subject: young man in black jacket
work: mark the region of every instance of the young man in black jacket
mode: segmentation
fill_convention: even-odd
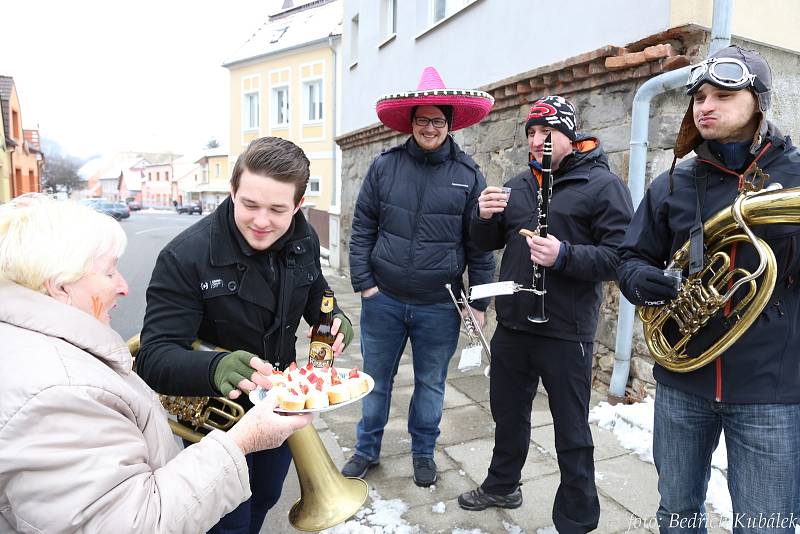
[[[254,140],[238,158],[231,177],[231,195],[211,214],[179,234],[159,254],[147,292],[147,306],[136,370],[153,389],[162,394],[189,396],[226,396],[239,402],[246,410],[252,407],[246,394],[254,388],[253,375],[265,369],[262,358],[280,370],[295,361],[295,334],[302,316],[310,326],[318,321],[323,291],[329,287],[321,271],[319,238],[300,210],[309,175],[309,162],[301,149],[289,141],[271,136]],[[211,529],[212,534],[258,532],[269,509],[278,501],[292,456],[285,442],[281,447],[247,455],[252,496]],[[333,330],[339,334],[333,348],[337,355],[353,335],[349,320],[337,307]],[[192,350],[191,343],[197,338],[234,352]]]
[[[460,318],[444,285],[450,283],[458,295],[466,268],[472,285],[490,282],[494,272],[494,256],[477,249],[468,239],[469,220],[485,181],[475,162],[458,147],[447,133],[476,123],[489,113],[493,100],[486,92],[447,90],[435,69],[426,68],[417,91],[384,96],[376,106],[379,119],[390,128],[412,135],[406,142],[383,153],[374,160],[360,190],[354,216],[350,246],[350,269],[353,288],[362,295],[361,340],[365,371],[375,379],[375,388],[362,402],[362,416],[357,428],[356,451],[341,471],[347,476],[364,476],[369,468],[379,462],[383,431],[388,420],[393,380],[405,345],[410,338],[413,353],[414,387],[408,418],[415,484],[428,487],[438,479],[433,450],[439,434],[448,364],[456,348],[460,329]],[[474,302],[475,314],[480,325],[487,302]]]
[[[776,259],[776,285],[763,311],[737,341],[712,362],[692,372],[674,372],[656,363],[653,373],[658,384],[655,401],[653,449],[661,499],[657,515],[661,532],[706,532],[704,501],[709,478],[711,457],[724,428],[728,459],[728,486],[731,494],[736,532],[793,532],[800,517],[800,291],[797,280],[800,269],[800,226],[770,224],[751,227],[771,247]],[[771,69],[758,53],[730,45],[692,68],[686,88],[691,100],[674,148],[676,159],[694,151],[696,156],[654,179],[640,204],[621,249],[620,286],[627,299],[640,306],[661,305],[677,297],[676,286],[661,272],[677,250],[689,239],[690,229],[730,206],[748,182],[759,188],[756,167],[770,176],[763,186],[779,183],[785,188],[800,187],[800,152],[764,117],[771,100]],[[701,351],[708,347],[704,340],[714,341],[735,324],[730,305],[725,305],[691,341]],[[753,246],[739,241],[721,249],[730,256],[730,270],[741,267],[753,272],[760,262]],[[732,304],[738,303],[743,292],[735,293]],[[700,253],[699,263],[707,264]]]
[[[500,270],[500,281],[514,281],[527,289],[532,287],[533,261],[545,269],[547,323],[533,323],[526,318],[533,312],[533,293],[523,291],[496,298],[498,325],[491,342],[490,405],[496,427],[494,451],[486,480],[476,489],[459,496],[459,505],[466,510],[482,510],[491,506],[515,509],[523,503],[519,480],[529,450],[531,406],[540,380],[546,388],[553,420],[561,481],[553,506],[553,522],[560,533],[587,532],[598,526],[599,504],[594,480],[593,445],[588,420],[594,338],[602,296],[602,282],[616,279],[617,251],[633,212],[629,193],[624,183],[609,170],[607,160],[597,139],[576,133],[575,107],[561,96],[547,96],[533,103],[525,127],[531,158],[529,168],[504,184],[512,190],[508,197],[497,187],[486,187],[479,197],[477,210],[473,214],[470,234],[475,243],[484,250],[505,249]],[[537,225],[543,144],[548,133],[552,134],[553,193],[549,208],[547,238],[520,236],[520,229],[534,230]]]

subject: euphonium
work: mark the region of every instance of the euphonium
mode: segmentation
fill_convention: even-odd
[[[662,306],[640,307],[638,312],[644,326],[645,341],[655,360],[665,368],[675,372],[691,372],[710,363],[737,341],[755,321],[768,303],[776,283],[777,269],[774,253],[767,243],[753,234],[750,226],[773,224],[800,224],[800,188],[781,189],[779,184],[775,184],[761,191],[745,190],[737,197],[732,205],[720,211],[703,225],[706,247],[702,271],[689,277],[676,298]],[[750,244],[757,250],[760,264],[752,273],[741,267],[731,268],[731,260],[726,251],[733,244],[740,242]],[[693,339],[697,340],[709,323],[727,305],[727,315],[722,322],[721,336],[704,341],[703,347],[688,347]],[[685,270],[689,260],[689,240],[674,254],[670,266]],[[731,299],[738,291],[741,299],[734,303]]]
[[[161,403],[167,412],[175,416],[178,420],[169,419],[172,433],[187,441],[196,443],[208,432],[215,429],[226,431],[232,427],[245,413],[243,408],[237,403],[224,397],[159,395]],[[140,337],[138,334],[126,342],[134,360],[139,349]],[[207,344],[197,339],[191,346],[196,350],[223,350]]]
[[[295,432],[286,440],[293,458],[302,496],[289,510],[289,522],[297,531],[316,532],[335,526],[353,516],[361,507],[367,498],[369,487],[364,480],[357,478],[345,478],[335,466],[313,425],[309,425]],[[174,434],[192,442],[198,442],[203,437],[198,428],[227,430],[243,416],[244,410],[236,403],[223,397],[187,397],[160,395],[160,400],[168,412],[197,426],[193,429],[170,418],[170,427]],[[194,349],[227,351],[219,347],[210,346],[199,339],[192,344]],[[134,359],[139,347],[139,335],[128,340],[129,349]],[[225,408],[218,408],[218,403]],[[228,409],[233,410],[229,416]]]

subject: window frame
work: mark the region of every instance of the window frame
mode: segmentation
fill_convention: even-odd
[[[242,93],[242,131],[248,132],[259,131],[260,127],[260,90],[249,90]],[[249,122],[252,117],[251,98],[255,103],[255,125]]]
[[[325,108],[324,93],[324,78],[322,77],[304,79],[301,84],[302,102],[302,125],[315,125],[323,123],[325,117],[324,106]],[[316,103],[318,116],[314,118],[310,118],[311,105],[309,91],[313,87],[318,87],[318,97]]]
[[[271,93],[270,118],[270,127],[274,129],[281,128],[288,128],[291,123],[291,118],[290,111],[291,107],[290,98],[290,87],[288,83],[287,84],[275,85],[270,88]],[[279,103],[278,94],[282,92],[285,94],[285,104],[283,107],[285,118],[285,122],[278,122],[279,114]]]
[[[319,176],[310,176],[309,178],[308,187],[306,188],[305,197],[322,197],[322,178]],[[312,191],[312,184],[317,184],[317,191]]]

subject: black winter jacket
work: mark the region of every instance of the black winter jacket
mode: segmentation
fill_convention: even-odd
[[[350,245],[350,269],[352,286],[356,292],[376,286],[383,292],[406,303],[425,304],[451,301],[444,284],[451,283],[455,292],[462,286],[461,277],[467,267],[470,285],[488,283],[493,279],[495,265],[493,255],[479,250],[468,238],[469,220],[480,193],[486,186],[484,178],[475,162],[449,137],[440,148],[431,152],[422,151],[412,137],[404,144],[385,151],[374,160],[362,185],[355,210]],[[488,305],[488,299],[471,303],[474,308],[484,310]]]
[[[630,194],[623,182],[609,170],[606,156],[596,139],[588,136],[580,136],[576,146],[581,147],[565,158],[553,176],[553,193],[548,214],[548,232],[565,243],[566,256],[561,270],[547,268],[545,278],[545,306],[550,320],[546,323],[532,323],[526,319],[533,310],[533,294],[523,291],[510,295],[496,297],[495,305],[499,322],[505,327],[544,336],[582,342],[593,342],[602,298],[602,281],[616,280],[617,248],[622,241],[633,212]],[[526,288],[531,288],[533,267],[527,242],[518,232],[523,228],[535,230],[538,220],[537,195],[540,187],[530,168],[504,184],[512,190],[506,210],[488,220],[481,219],[476,208],[472,219],[471,237],[484,251],[505,248],[500,269],[500,281],[514,281]]]
[[[776,286],[769,303],[756,321],[735,344],[712,363],[690,373],[674,373],[656,364],[653,372],[657,381],[694,395],[731,403],[800,403],[800,291],[796,280],[800,269],[800,226],[780,225],[752,226],[756,235],[766,239],[776,256],[778,272]],[[637,274],[644,264],[661,268],[686,241],[694,220],[697,203],[696,176],[708,176],[702,212],[703,221],[731,205],[738,192],[739,174],[727,169],[711,155],[705,143],[696,149],[697,156],[677,166],[673,172],[671,193],[668,173],[664,173],[653,181],[637,211],[622,247],[619,273],[621,290],[632,302],[636,302],[634,293]],[[757,165],[771,177],[767,183],[780,183],[785,188],[800,186],[800,152],[771,125],[766,140],[770,145],[757,161]],[[757,263],[755,249],[740,243],[736,248],[734,264],[752,270]]]
[[[294,216],[290,229],[263,254],[249,249],[233,223],[233,205],[229,197],[213,213],[180,233],[159,253],[147,293],[147,306],[141,337],[141,348],[136,358],[137,373],[158,393],[193,396],[220,395],[212,382],[216,364],[224,353],[191,350],[191,343],[198,338],[229,350],[247,350],[282,369],[295,360],[295,334],[302,316],[310,324],[315,324],[319,318],[322,293],[329,286],[321,272],[319,239],[300,211]],[[280,291],[273,292],[264,274],[268,268],[275,268]]]

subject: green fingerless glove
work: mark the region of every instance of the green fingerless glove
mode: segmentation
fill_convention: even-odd
[[[343,343],[343,348],[346,348],[351,342],[354,336],[354,331],[351,323],[347,317],[344,314],[340,313],[334,315],[334,318],[339,318],[341,322],[338,332],[344,334]]]
[[[250,380],[254,370],[250,365],[250,361],[255,355],[243,350],[238,350],[225,355],[219,362],[214,373],[214,385],[226,398],[232,390],[237,389],[240,381],[244,379]]]

